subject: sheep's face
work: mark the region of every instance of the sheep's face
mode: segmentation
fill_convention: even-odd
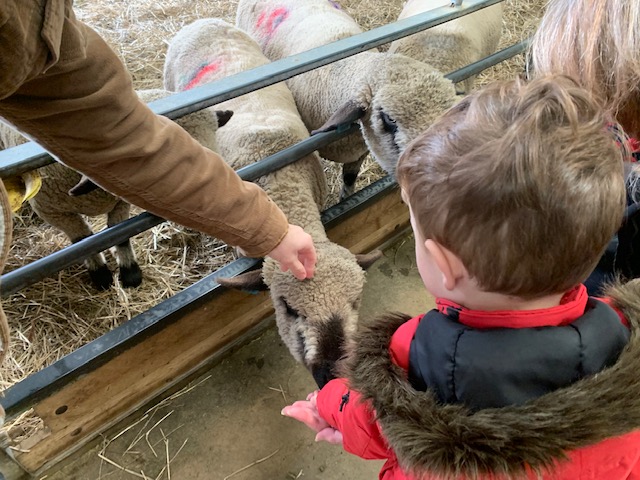
[[[357,326],[358,312],[365,278],[363,269],[359,266],[354,255],[344,248],[329,242],[316,242],[318,261],[314,278],[299,282],[289,273],[282,273],[276,263],[268,259],[265,263],[263,272],[265,283],[269,286],[276,313],[276,320],[280,335],[294,357],[309,369],[320,388],[335,376],[334,367],[336,363],[344,354]]]
[[[417,61],[411,61],[403,68],[387,72],[381,71],[381,79],[373,83],[370,104],[365,107],[367,112],[361,120],[362,133],[369,149],[376,160],[387,172],[394,173],[399,156],[409,143],[432,124],[438,116],[453,105],[457,99],[454,85],[430,67]]]

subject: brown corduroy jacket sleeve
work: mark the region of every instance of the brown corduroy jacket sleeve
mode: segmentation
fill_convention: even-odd
[[[162,217],[215,236],[232,245],[242,247],[250,256],[264,256],[277,246],[287,232],[288,224],[286,217],[258,186],[241,180],[219,155],[204,148],[174,122],[154,114],[135,94],[130,77],[122,63],[108,45],[92,30],[74,18],[70,0],[3,0],[0,4],[0,116],[27,134],[67,165],[87,175],[102,187],[128,201]]]

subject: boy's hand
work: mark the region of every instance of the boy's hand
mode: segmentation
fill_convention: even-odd
[[[281,270],[285,272],[289,270],[297,279],[302,280],[306,278],[312,278],[315,272],[315,267],[317,259],[316,252],[311,236],[308,234],[299,226],[290,224],[287,233],[280,243],[267,255],[277,261],[280,265]]]
[[[315,441],[326,441],[333,444],[342,444],[342,436],[341,432],[333,428],[319,415],[316,402],[318,391],[316,390],[308,395],[306,401],[298,401],[291,405],[283,408],[281,414],[295,419],[303,423],[316,432]]]

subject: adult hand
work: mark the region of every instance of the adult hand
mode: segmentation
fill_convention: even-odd
[[[307,400],[303,401],[297,401],[293,404],[283,408],[281,414],[295,419],[303,423],[316,432],[315,441],[326,441],[333,444],[342,444],[343,440],[341,432],[331,427],[319,414],[316,402],[318,391],[314,391],[307,396]]]
[[[297,279],[302,280],[313,277],[317,260],[316,253],[312,238],[299,226],[290,224],[287,233],[280,243],[267,255],[278,262],[283,272],[290,271]]]

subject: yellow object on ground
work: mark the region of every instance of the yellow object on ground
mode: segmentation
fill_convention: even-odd
[[[2,179],[3,182],[8,194],[9,202],[11,209],[14,213],[18,211],[23,203],[36,195],[41,188],[42,182],[40,175],[36,172],[32,171],[23,174]]]

